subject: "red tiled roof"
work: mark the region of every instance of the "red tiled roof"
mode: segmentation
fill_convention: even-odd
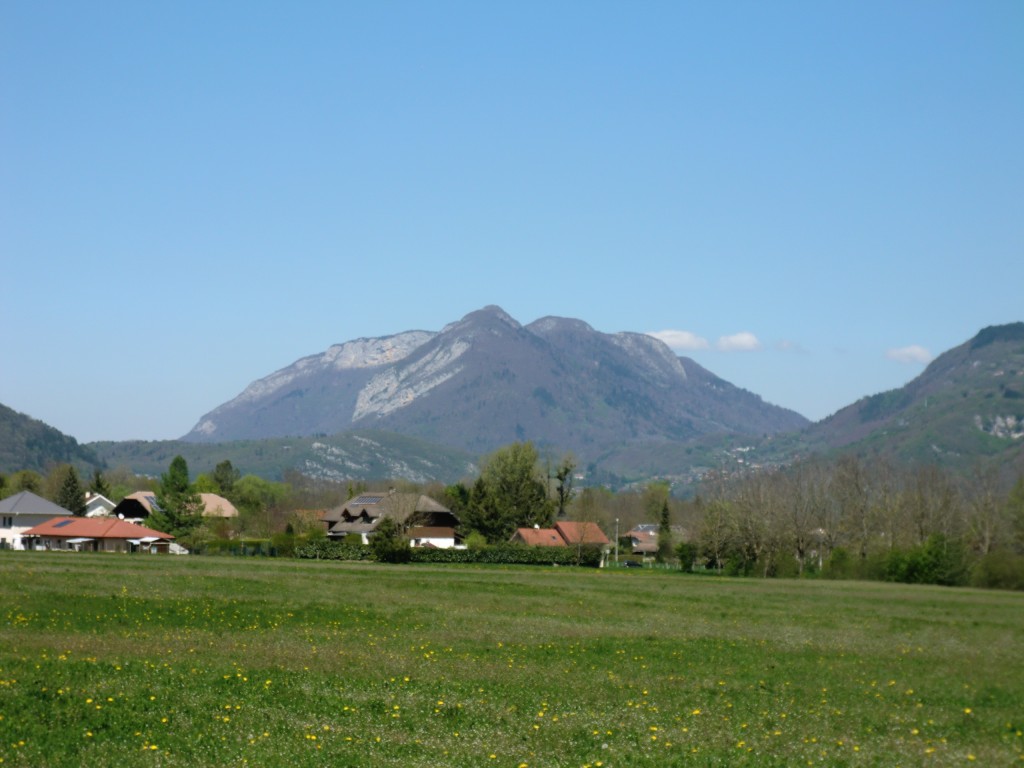
[[[154,537],[162,539],[173,539],[174,536],[123,520],[116,518],[101,517],[93,518],[65,517],[56,517],[27,530],[22,536],[42,536],[62,538],[123,539],[137,539],[145,537]]]
[[[555,528],[567,544],[574,545],[579,543],[606,545],[610,542],[595,522],[587,522],[561,521],[555,524]]]
[[[518,540],[530,546],[565,546],[565,541],[559,533],[553,529],[527,528],[518,528],[512,538],[513,541]]]

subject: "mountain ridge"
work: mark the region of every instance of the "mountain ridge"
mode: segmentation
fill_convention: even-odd
[[[249,385],[239,396],[205,414],[182,440],[203,442],[374,429],[406,434],[478,454],[525,437],[586,456],[599,456],[625,441],[678,441],[718,432],[762,434],[801,429],[809,423],[801,414],[773,405],[718,378],[689,359],[677,356],[660,340],[637,332],[600,333],[582,320],[545,316],[525,326],[492,304],[447,325],[439,332],[415,331],[334,345],[319,355],[308,356]],[[345,366],[327,365],[345,350],[363,350],[363,357],[352,356]],[[743,417],[735,416],[738,402]]]

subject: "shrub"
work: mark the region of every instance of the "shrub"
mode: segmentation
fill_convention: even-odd
[[[295,557],[305,559],[314,559],[356,561],[368,560],[372,557],[370,548],[365,545],[320,539],[315,541],[310,541],[297,547],[294,554]]]
[[[598,567],[601,561],[601,548],[596,546],[583,546],[578,553],[577,547],[532,547],[505,544],[479,549],[440,549],[418,548],[410,550],[412,563],[464,563],[510,565],[550,565]]]
[[[1024,590],[1024,557],[1019,556],[1007,550],[997,550],[984,556],[976,563],[971,575],[971,585],[978,587],[1017,590]]]
[[[370,548],[376,560],[380,562],[395,563],[409,562],[411,550],[408,541],[403,535],[399,525],[391,518],[384,518],[379,524],[376,531],[370,539]]]

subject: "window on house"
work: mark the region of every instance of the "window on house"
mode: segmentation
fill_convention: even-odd
[[[2,524],[0,527],[9,528],[13,527],[13,516],[2,516]]]

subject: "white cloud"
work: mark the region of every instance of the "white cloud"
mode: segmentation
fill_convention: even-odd
[[[719,350],[727,352],[738,351],[753,351],[761,348],[761,343],[754,334],[747,332],[742,332],[727,336],[723,336],[719,338],[716,345]]]
[[[802,354],[807,354],[807,350],[797,342],[789,340],[781,340],[774,345],[776,349],[781,352],[788,352]]]
[[[648,335],[658,339],[675,351],[692,351],[706,349],[709,347],[709,342],[705,339],[689,331],[677,330],[665,330],[656,332],[649,332]]]
[[[928,364],[932,359],[932,354],[925,348],[918,345],[911,345],[904,347],[891,349],[886,352],[886,357],[891,360],[906,364]]]

